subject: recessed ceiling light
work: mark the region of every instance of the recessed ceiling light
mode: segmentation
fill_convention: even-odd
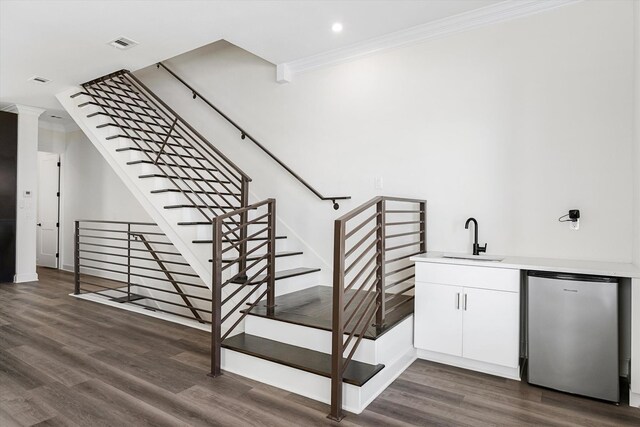
[[[331,26],[333,32],[338,33],[342,31],[343,30],[343,26],[342,23],[338,22],[335,23]]]
[[[125,50],[135,46],[139,43],[125,37],[120,37],[118,38],[113,40],[108,43],[110,46],[123,50]]]
[[[27,80],[35,82],[42,84],[46,84],[50,82],[52,80],[39,76],[33,76]]]

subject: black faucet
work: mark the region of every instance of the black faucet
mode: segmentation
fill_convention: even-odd
[[[468,218],[465,224],[465,229],[468,229],[469,227],[470,222],[473,222],[475,226],[474,229],[474,238],[473,251],[473,255],[478,255],[483,252],[486,252],[487,246],[486,242],[484,246],[480,246],[478,243],[478,224],[475,218]]]

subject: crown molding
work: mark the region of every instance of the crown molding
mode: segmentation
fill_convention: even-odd
[[[277,82],[290,82],[295,74],[342,63],[363,57],[386,50],[415,44],[427,40],[461,32],[492,24],[535,14],[568,5],[581,2],[583,0],[509,0],[492,5],[391,33],[341,48],[285,63],[277,64]]]
[[[29,106],[18,104],[13,104],[1,109],[4,111],[14,113],[20,115],[29,115],[33,116],[38,117],[47,110],[41,108]]]

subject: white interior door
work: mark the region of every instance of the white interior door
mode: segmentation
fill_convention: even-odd
[[[480,289],[464,288],[463,313],[463,357],[489,363],[516,368],[519,364],[519,310],[520,302],[518,293]]]
[[[59,156],[52,153],[38,152],[38,180],[37,203],[37,265],[48,267],[57,268],[58,266],[57,252],[58,248],[58,224],[59,220],[58,215]]]
[[[415,328],[415,334],[414,341],[417,348],[458,356],[462,356],[462,297],[463,287],[418,282],[415,287],[415,308],[414,312]]]

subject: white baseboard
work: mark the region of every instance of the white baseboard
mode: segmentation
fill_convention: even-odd
[[[16,283],[33,282],[38,281],[38,274],[36,273],[24,273],[22,274],[18,274],[14,275],[14,283]]]
[[[497,365],[445,354],[421,349],[417,349],[417,356],[418,358],[444,364],[498,376],[519,381],[522,380],[521,379],[518,367],[514,368]]]

